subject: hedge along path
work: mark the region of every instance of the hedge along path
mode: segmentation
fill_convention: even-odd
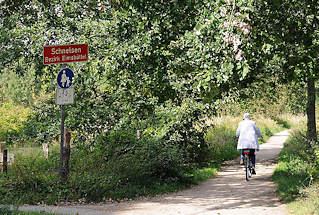
[[[280,203],[278,198],[275,193],[276,188],[275,184],[271,181],[271,177],[276,165],[277,157],[283,146],[289,134],[288,130],[276,134],[267,140],[268,141],[260,146],[260,151],[256,153],[257,158],[256,163],[256,170],[257,174],[248,182],[246,182],[243,166],[239,166],[239,158],[224,165],[216,177],[205,181],[189,189],[177,192],[146,199],[116,203],[107,203],[90,205],[56,206],[53,207],[49,206],[26,206],[20,207],[20,210],[33,210],[51,212],[62,214],[97,215],[107,214],[110,215],[203,215],[250,215],[273,215],[271,214],[282,215],[287,214],[285,210],[285,206]]]

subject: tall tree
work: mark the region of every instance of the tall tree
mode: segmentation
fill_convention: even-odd
[[[319,66],[318,62],[319,54],[319,24],[318,20],[319,12],[319,3],[315,0],[306,0],[302,1],[292,0],[268,0],[264,1],[255,1],[255,9],[251,14],[251,24],[253,28],[254,36],[254,45],[260,53],[258,54],[260,60],[259,65],[269,62],[275,58],[281,59],[281,70],[265,71],[277,76],[284,81],[289,81],[294,80],[307,83],[308,100],[306,109],[307,115],[307,136],[310,141],[317,141],[315,110],[315,82],[319,75]]]

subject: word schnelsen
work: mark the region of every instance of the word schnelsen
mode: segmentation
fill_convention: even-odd
[[[61,54],[73,54],[80,53],[82,52],[81,48],[75,48],[69,47],[67,48],[53,48],[51,49],[51,53],[52,55]]]

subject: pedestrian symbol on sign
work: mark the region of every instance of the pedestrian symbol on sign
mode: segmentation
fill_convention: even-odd
[[[61,77],[61,82],[62,86],[66,87],[65,88],[69,87],[70,83],[70,81],[69,77],[65,74],[65,70],[63,70],[63,73]]]
[[[61,70],[58,75],[57,80],[58,85],[62,88],[69,88],[72,84],[72,80],[74,76],[74,75],[71,69],[67,68],[65,68]]]

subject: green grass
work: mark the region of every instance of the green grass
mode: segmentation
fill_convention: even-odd
[[[304,215],[319,214],[319,177],[318,163],[319,165],[318,149],[307,142],[304,135],[305,131],[298,130],[292,133],[279,156],[279,162],[273,176],[273,180],[277,185],[277,192],[280,196],[282,201],[288,205],[289,214]]]
[[[303,187],[308,185],[310,181],[310,176],[306,173],[305,169],[307,168],[307,164],[305,163],[296,163],[292,161],[290,162],[292,163],[281,161],[278,165],[274,173],[273,178],[273,179],[277,185],[278,183],[277,193],[281,196],[281,200],[286,203],[294,200],[298,197],[300,196],[300,191]],[[291,165],[295,164],[296,166],[294,167]],[[291,169],[293,168],[294,170]]]
[[[218,168],[216,167],[209,167],[205,168],[196,170],[193,174],[193,183],[195,183],[195,184],[201,181],[211,178],[215,175],[216,175]]]
[[[315,184],[303,190],[304,194],[295,201],[288,204],[287,208],[288,210],[291,214],[300,215],[319,215],[319,184]]]
[[[274,119],[277,123],[282,125],[284,127],[289,129],[292,128],[302,128],[306,126],[306,116],[301,115],[283,114],[281,115],[274,118],[276,119]]]
[[[0,207],[0,215],[54,215],[53,213],[37,212],[32,212],[20,211],[16,209],[10,209],[10,207],[8,206],[4,206]]]

